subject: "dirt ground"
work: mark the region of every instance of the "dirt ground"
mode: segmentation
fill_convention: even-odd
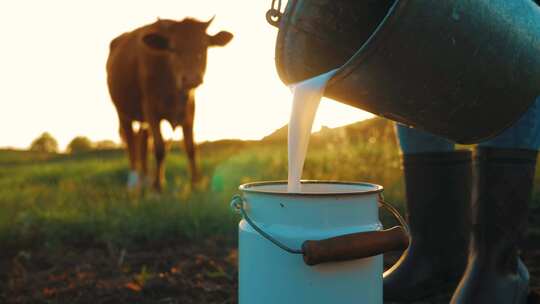
[[[56,250],[0,251],[0,303],[181,303],[185,304],[218,303],[222,304],[237,303],[237,253],[233,240],[213,239],[196,246],[185,241],[158,242],[141,244],[140,248],[128,250],[105,244],[79,244],[73,247]],[[531,274],[531,288],[530,303],[540,303],[540,228],[540,209],[536,209],[531,216],[530,222],[533,228],[524,249],[523,256]],[[449,295],[440,295],[420,303],[448,303]],[[387,258],[386,263],[391,263],[392,256]]]

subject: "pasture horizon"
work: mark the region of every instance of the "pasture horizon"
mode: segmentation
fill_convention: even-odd
[[[3,130],[9,130],[0,137],[0,147],[25,148],[43,132],[48,132],[56,138],[62,150],[74,136],[87,136],[93,141],[108,139],[119,142],[117,117],[107,89],[105,67],[110,41],[119,34],[155,21],[157,17],[179,20],[189,16],[203,21],[217,16],[207,32],[213,34],[226,29],[236,35],[230,44],[222,48],[209,49],[208,67],[204,84],[196,90],[195,142],[230,139],[257,140],[285,125],[289,118],[292,96],[288,88],[279,80],[274,64],[274,47],[277,30],[267,23],[264,16],[271,1],[244,1],[239,5],[214,0],[194,1],[156,1],[151,3],[131,2],[127,1],[76,3],[65,0],[41,1],[24,0],[9,3],[8,8],[0,11],[0,33],[9,43],[0,57],[0,80],[4,85],[0,93],[0,103],[4,109],[0,125]],[[336,127],[369,118],[372,114],[323,98],[313,129],[318,130],[321,126]],[[166,139],[181,139],[181,130],[172,131],[167,123],[163,128]]]

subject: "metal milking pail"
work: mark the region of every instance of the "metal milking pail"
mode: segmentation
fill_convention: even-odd
[[[338,303],[342,304],[373,303],[380,304],[383,300],[382,280],[383,276],[382,253],[407,248],[409,241],[406,223],[395,209],[382,200],[382,187],[376,184],[327,181],[302,181],[302,193],[287,193],[287,182],[264,182],[245,184],[239,188],[243,195],[234,196],[231,205],[243,217],[239,224],[239,304],[295,304],[302,303],[319,304]],[[387,208],[403,225],[383,231],[379,219],[379,204]]]
[[[364,0],[360,1],[338,0],[289,0],[282,15],[275,6],[266,16],[272,24],[279,27],[276,49],[276,66],[282,81],[289,84],[315,76],[336,68],[340,69],[326,87],[325,96],[407,125],[422,129],[460,143],[476,143],[496,135],[514,123],[528,108],[540,93],[540,8],[531,0]]]

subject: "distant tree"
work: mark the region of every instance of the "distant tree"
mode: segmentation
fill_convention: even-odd
[[[84,136],[77,136],[71,140],[67,147],[67,152],[70,153],[76,153],[89,151],[93,149],[93,145],[89,138],[88,138]]]
[[[39,137],[32,141],[29,150],[32,151],[48,153],[54,153],[58,152],[58,144],[56,140],[50,133],[46,132],[43,132]]]
[[[95,144],[95,149],[101,150],[114,149],[119,148],[119,145],[115,142],[111,140],[100,140],[102,141],[97,141]]]

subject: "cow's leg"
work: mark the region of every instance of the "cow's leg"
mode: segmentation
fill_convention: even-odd
[[[132,125],[132,121],[128,119],[120,118],[120,135],[126,146],[130,167],[130,171],[128,176],[127,185],[128,188],[131,189],[137,186],[139,178],[137,172],[137,156],[135,139],[135,135],[133,131]]]
[[[195,109],[195,102],[193,94],[189,94],[189,99],[186,105],[184,121],[182,125],[184,141],[185,150],[188,158],[191,178],[191,185],[195,184],[199,179],[199,175],[196,163],[196,154],[194,141],[193,134],[193,129]]]
[[[155,120],[150,122],[150,126],[154,145],[154,153],[156,162],[155,173],[153,184],[154,189],[161,192],[164,178],[164,167],[165,149],[165,145],[160,129],[160,120]]]
[[[182,127],[183,130],[184,144],[187,156],[188,156],[190,173],[191,177],[191,183],[194,184],[199,179],[199,175],[198,170],[196,164],[196,155],[194,142],[193,135],[193,128],[192,124],[184,124]]]
[[[139,130],[139,166],[139,171],[138,169],[141,179],[141,183],[146,183],[146,182],[148,178],[148,162],[147,158],[148,150],[148,141],[149,131],[147,127],[144,127]]]

